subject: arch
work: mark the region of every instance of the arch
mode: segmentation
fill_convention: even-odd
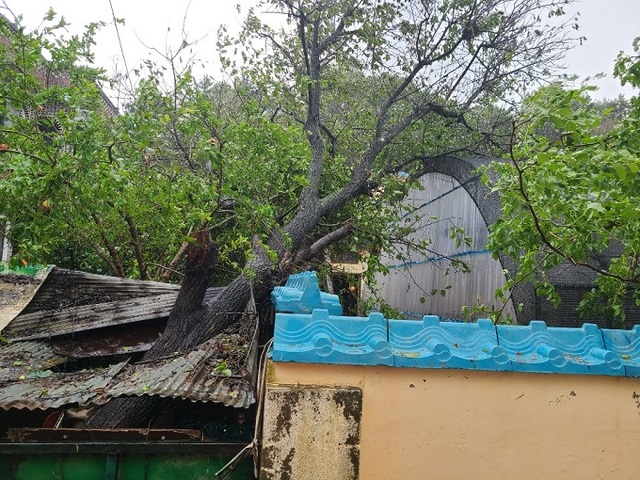
[[[445,157],[437,157],[430,161],[425,167],[422,173],[438,173],[450,176],[459,182],[473,200],[488,227],[492,225],[501,215],[499,196],[481,183],[481,176],[478,172],[479,168],[487,165],[492,161],[497,159],[486,157],[459,157],[447,156]]]
[[[585,321],[595,323],[603,327],[612,327],[610,319],[604,318],[596,312],[582,317],[577,311],[579,303],[585,293],[595,287],[595,272],[585,267],[564,262],[548,272],[548,277],[554,285],[561,300],[560,308],[556,309],[546,300],[536,296],[535,287],[532,283],[523,283],[516,286],[511,292],[514,306],[521,306],[520,310],[514,309],[518,324],[527,324],[532,320],[545,320],[548,324],[578,327]],[[500,159],[488,157],[460,157],[448,156],[434,158],[425,166],[424,173],[438,173],[450,176],[460,183],[472,199],[489,229],[502,214],[499,195],[482,184],[481,177],[478,173],[478,168]],[[626,315],[626,323],[627,327],[640,323],[640,307],[629,297],[623,305]],[[513,278],[518,270],[516,261],[507,255],[499,254],[499,261],[503,269]],[[619,246],[612,245],[610,251],[593,258],[594,262],[608,264],[619,251]]]
[[[422,174],[438,173],[452,177],[465,189],[475,204],[489,229],[502,214],[499,195],[483,184],[478,169],[500,159],[488,157],[467,157],[443,156],[433,158],[425,166]],[[517,324],[528,324],[535,316],[535,287],[530,283],[517,285],[512,291],[512,300],[515,306],[522,306],[515,309]],[[516,262],[508,256],[499,253],[499,261],[502,268],[509,276],[514,277],[517,271]]]

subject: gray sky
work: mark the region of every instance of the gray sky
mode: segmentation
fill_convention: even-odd
[[[612,98],[621,93],[630,94],[634,93],[630,88],[622,89],[618,80],[614,78],[612,74],[615,60],[620,51],[628,53],[633,53],[632,45],[633,39],[640,36],[640,0],[578,0],[571,11],[579,11],[579,34],[588,37],[582,46],[577,46],[567,53],[566,63],[568,72],[578,74],[583,79],[602,73],[606,74],[606,78],[589,82],[598,86],[600,90],[591,96],[599,98]]]
[[[245,9],[256,0],[176,0],[170,1],[128,0],[94,0],[5,0],[15,14],[24,14],[24,24],[32,28],[37,27],[49,6],[72,23],[72,31],[92,21],[102,20],[110,22],[112,17],[112,7],[116,17],[125,19],[126,25],[118,27],[128,68],[138,65],[140,59],[150,55],[142,43],[164,51],[166,45],[176,48],[180,40],[180,35],[187,6],[186,30],[190,41],[200,39],[195,54],[207,63],[206,69],[213,74],[220,70],[215,49],[216,33],[220,24],[226,24],[233,29],[238,29],[242,18],[235,10],[235,5],[241,3]],[[633,37],[640,36],[640,0],[578,0],[572,10],[580,12],[578,34],[588,37],[584,44],[567,52],[566,62],[567,72],[577,74],[582,80],[603,72],[607,78],[590,81],[601,89],[592,95],[597,98],[612,98],[621,93],[632,94],[631,89],[621,89],[618,81],[612,77],[613,64],[618,53],[623,50],[631,54]],[[112,72],[116,64],[121,71],[123,64],[116,30],[111,22],[97,37],[97,64]]]

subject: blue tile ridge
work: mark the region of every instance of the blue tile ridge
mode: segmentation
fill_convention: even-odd
[[[449,368],[560,374],[605,375],[640,377],[640,325],[630,330],[601,329],[595,324],[584,324],[581,328],[550,327],[540,321],[534,321],[526,326],[494,325],[489,319],[481,319],[474,323],[446,322],[435,316],[426,315],[420,320],[387,319],[380,313],[375,312],[366,317],[344,317],[337,296],[320,292],[315,271],[291,276],[285,287],[277,287],[272,294],[276,310],[274,341],[271,354],[274,361],[358,365],[383,365],[393,367],[426,368],[444,369]]]
[[[506,353],[498,344],[495,328],[491,320],[483,319],[475,323],[463,323],[443,322],[436,316],[424,316],[422,321],[402,320],[389,319],[389,341],[394,352],[394,366],[432,368],[453,368],[495,370],[510,370],[509,359]]]
[[[543,321],[533,321],[527,326],[495,325],[499,344],[507,353],[512,363],[512,371],[528,371],[540,373],[561,373],[615,375],[625,374],[623,365],[618,354],[606,349],[600,328],[593,324],[584,324],[581,328],[549,327]]]
[[[301,313],[311,313],[314,309],[319,308],[327,309],[333,315],[342,315],[342,308],[338,296],[320,291],[316,271],[309,271],[293,275],[290,275],[285,285],[281,286],[275,287],[271,294],[271,298],[276,310],[280,312]]]
[[[330,315],[328,310],[316,309],[310,314],[276,313],[276,319],[272,357],[276,361],[288,361],[312,363],[328,363],[362,365],[393,365],[393,353],[388,341],[387,322],[381,313],[373,313],[366,317],[349,317]]]
[[[610,329],[602,329],[602,334],[606,350],[613,352],[618,355],[626,371],[626,376],[633,377],[640,377],[640,325],[635,325],[632,330]]]

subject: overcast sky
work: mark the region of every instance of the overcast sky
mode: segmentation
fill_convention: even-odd
[[[126,22],[119,30],[127,65],[131,69],[148,53],[143,44],[163,50],[167,44],[175,49],[180,41],[180,34],[186,10],[186,28],[190,41],[200,39],[196,52],[199,58],[206,61],[208,71],[213,74],[220,70],[215,49],[216,34],[219,25],[225,24],[234,30],[238,28],[243,17],[235,9],[235,4],[241,4],[244,12],[248,6],[254,4],[256,0],[190,0],[155,1],[145,0],[59,0],[4,0],[14,13],[24,15],[24,23],[31,28],[37,27],[49,6],[72,23],[72,30],[80,30],[88,22],[102,20],[109,22],[97,38],[96,56],[97,64],[112,72],[117,64],[120,70],[124,70],[116,29],[111,21],[113,12],[117,18],[123,18]],[[606,78],[590,82],[599,86],[600,90],[592,96],[599,98],[612,98],[621,93],[631,94],[631,89],[623,90],[611,74],[616,56],[621,51],[632,52],[632,39],[640,35],[640,0],[578,0],[571,12],[579,11],[580,34],[588,37],[584,44],[567,52],[566,64],[567,72],[578,74],[582,79],[601,73],[607,74]]]

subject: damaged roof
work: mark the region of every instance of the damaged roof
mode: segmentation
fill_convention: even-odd
[[[134,363],[135,358],[150,348],[163,330],[179,289],[176,285],[153,282],[129,280],[54,268],[34,291],[31,300],[25,303],[22,295],[22,310],[0,334],[9,342],[0,346],[0,409],[46,409],[67,406],[100,405],[115,397],[149,395],[205,402],[218,402],[228,406],[245,408],[255,403],[254,388],[258,324],[257,315],[247,313],[244,320],[236,323],[216,337],[189,350],[152,362]],[[0,275],[0,284],[9,289],[8,285],[19,285],[13,272],[11,282],[6,272]],[[207,291],[205,304],[212,300],[223,290],[219,288]]]

